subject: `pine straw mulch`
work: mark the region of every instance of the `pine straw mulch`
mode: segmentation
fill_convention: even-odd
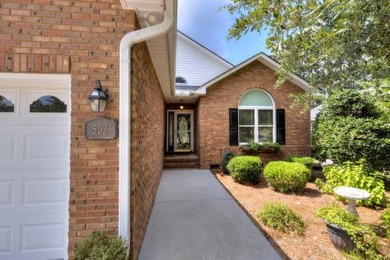
[[[333,246],[328,236],[326,227],[321,218],[317,217],[315,213],[317,209],[323,206],[335,202],[343,207],[347,206],[336,200],[334,196],[325,194],[318,190],[314,183],[308,183],[303,194],[286,194],[278,193],[268,186],[263,179],[259,185],[244,185],[234,182],[230,176],[217,173],[216,177],[246,212],[250,215],[253,220],[268,238],[285,259],[347,259],[347,257]],[[293,234],[285,234],[274,230],[262,224],[257,217],[257,213],[264,203],[269,201],[278,202],[283,202],[300,214],[303,220],[307,225],[304,236],[300,236]],[[377,210],[363,207],[357,207],[362,222],[377,225],[381,222],[380,216],[384,209]],[[390,248],[390,240],[380,238],[385,250]],[[390,192],[387,192],[387,197],[390,198]]]

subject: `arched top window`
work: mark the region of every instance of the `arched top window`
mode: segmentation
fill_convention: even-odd
[[[265,92],[261,90],[255,89],[254,89],[245,93],[241,98],[239,104],[239,106],[274,106],[274,104],[272,98]]]
[[[30,105],[30,112],[35,113],[66,113],[67,111],[67,105],[62,101],[56,97],[55,96],[47,95],[48,96],[43,96],[41,97]]]
[[[245,93],[241,98],[239,102],[238,118],[239,134],[239,144],[247,144],[250,140],[258,143],[269,142],[275,142],[276,138],[275,129],[275,106],[272,97],[264,91],[258,89],[254,89]]]
[[[14,105],[11,100],[8,99],[4,96],[0,95],[0,112],[14,112]]]

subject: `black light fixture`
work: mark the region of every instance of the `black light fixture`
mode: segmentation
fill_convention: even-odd
[[[90,105],[93,112],[104,112],[104,110],[105,110],[108,98],[108,90],[103,90],[101,84],[100,80],[96,80],[96,86],[92,92],[89,98]]]

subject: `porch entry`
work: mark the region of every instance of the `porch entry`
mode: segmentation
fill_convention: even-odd
[[[190,152],[194,150],[193,142],[193,128],[194,124],[193,115],[193,110],[167,110],[167,145],[166,152]]]

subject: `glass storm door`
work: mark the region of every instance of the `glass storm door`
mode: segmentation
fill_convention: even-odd
[[[193,111],[168,111],[168,120],[167,151],[182,152],[186,152],[193,151]]]

